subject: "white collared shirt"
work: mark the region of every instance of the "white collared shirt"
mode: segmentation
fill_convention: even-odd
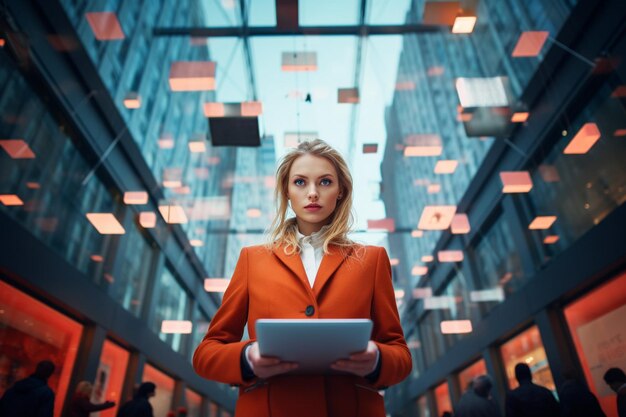
[[[328,227],[329,226],[324,226],[317,232],[313,233],[309,236],[302,235],[298,229],[296,232],[298,241],[300,245],[300,256],[309,282],[312,289],[324,254],[323,247],[323,241],[321,236]]]

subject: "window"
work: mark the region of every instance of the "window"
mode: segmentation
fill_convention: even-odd
[[[187,417],[201,417],[202,396],[190,389],[186,389],[185,391],[187,410],[188,412]]]
[[[473,379],[479,376],[487,374],[486,364],[484,359],[480,359],[458,373],[459,384],[461,391],[464,392],[468,390],[469,386]]]
[[[93,391],[91,401],[95,403],[101,403],[109,400],[117,403],[114,407],[107,410],[101,411],[99,417],[115,417],[120,404],[123,400],[121,397],[125,375],[130,355],[129,352],[110,341],[106,340],[103,345],[99,364],[95,381],[93,383]]]
[[[608,417],[617,417],[615,395],[604,382],[603,376],[607,369],[613,367],[619,367],[626,370],[626,332],[623,327],[626,320],[626,272],[622,272],[618,277],[585,295],[565,308],[564,313],[569,329],[589,387],[597,397],[604,411]]]
[[[161,332],[161,327],[163,320],[188,320],[187,309],[189,302],[189,297],[172,273],[168,267],[165,267],[157,283],[153,317],[151,323],[151,328],[158,334],[160,339],[167,343],[175,350],[180,352],[184,349],[183,338],[185,335],[178,333],[171,333],[167,334]]]
[[[447,382],[444,382],[438,386],[434,390],[437,408],[437,414],[442,415],[445,411],[451,412],[453,411],[450,397],[449,388]]]
[[[152,405],[154,414],[156,416],[165,416],[171,410],[175,387],[175,380],[147,363],[144,367],[142,382],[153,382],[156,386],[156,394],[150,401]]]

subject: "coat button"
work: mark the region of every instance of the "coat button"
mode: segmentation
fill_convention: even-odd
[[[305,315],[310,317],[311,316],[314,314],[315,310],[313,306],[312,305],[308,305],[305,310]]]

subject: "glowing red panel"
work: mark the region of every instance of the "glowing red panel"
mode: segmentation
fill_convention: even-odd
[[[416,288],[412,290],[412,297],[415,299],[423,299],[432,297],[432,288],[430,287],[424,287],[422,288]]]
[[[192,333],[192,322],[187,320],[162,320],[161,333],[172,334],[188,334]]]
[[[556,243],[559,239],[559,236],[557,235],[549,235],[545,237],[543,241],[544,244],[552,244]]]
[[[446,321],[441,321],[440,326],[442,334],[458,334],[471,333],[473,329],[472,328],[472,324],[470,320],[450,320]]]
[[[338,91],[338,103],[343,103],[354,104],[359,103],[359,88],[339,88]]]
[[[465,234],[469,233],[471,229],[468,217],[466,214],[455,214],[452,220],[451,225],[451,234]]]
[[[534,57],[538,55],[543,47],[550,33],[546,31],[526,31],[521,34],[515,47],[512,53],[512,57]]]
[[[532,181],[530,175],[528,171],[506,171],[500,172],[500,177],[503,185],[502,192],[505,193],[525,193],[530,191],[533,186]]]
[[[515,112],[511,117],[511,122],[516,123],[521,123],[526,122],[529,116],[529,112]]]
[[[225,114],[225,108],[224,103],[210,102],[206,102],[208,103],[204,103],[204,107],[203,108],[205,117],[223,117]]]
[[[115,13],[109,12],[92,12],[84,14],[93,32],[96,39],[101,41],[110,40],[117,40],[124,39],[125,36]]]
[[[87,218],[100,234],[125,234],[125,230],[119,222],[112,213],[87,213],[86,216]]]
[[[183,224],[188,223],[188,219],[182,206],[172,203],[171,204],[165,203],[159,203],[159,211],[166,223],[171,224]]]
[[[24,205],[24,203],[17,195],[13,194],[0,194],[0,203],[1,203],[6,206],[19,206]]]
[[[464,257],[463,251],[459,250],[446,250],[444,251],[440,251],[437,253],[437,257],[439,262],[459,262],[463,261]]]
[[[442,154],[442,146],[441,137],[436,134],[413,134],[405,138],[406,147],[404,147],[404,157],[427,156],[437,156]]]
[[[556,221],[557,217],[558,216],[537,216],[530,224],[528,227],[531,230],[540,230],[547,229],[552,226],[552,224]]]
[[[439,160],[436,164],[434,169],[434,173],[439,174],[450,174],[454,173],[458,165],[458,161],[456,160]]]
[[[423,231],[421,230],[414,230],[411,232],[411,236],[414,238],[419,238],[423,237]]]
[[[35,182],[26,182],[26,187],[30,189],[40,189],[41,187],[41,185],[39,183]]]
[[[148,203],[149,198],[148,193],[143,191],[131,192],[124,192],[124,196],[123,200],[125,204],[130,205],[143,205]]]
[[[453,217],[458,207],[450,205],[451,206],[425,206],[418,224],[418,229],[425,230],[444,230],[450,227]]]
[[[4,139],[0,141],[0,145],[8,154],[11,158],[16,159],[31,159],[35,158],[35,154],[24,140],[20,139]]]
[[[616,137],[621,137],[626,136],[626,129],[618,129],[614,131],[613,135]]]
[[[6,42],[4,38],[0,38],[0,47],[4,47]]]
[[[157,218],[155,213],[153,212],[140,212],[139,215],[139,221],[140,225],[144,228],[154,228],[156,225]]]
[[[257,101],[252,102],[243,102],[240,104],[241,108],[240,112],[242,117],[249,117],[258,116],[262,114],[262,103]]]
[[[412,268],[412,272],[411,272],[413,276],[422,276],[427,274],[428,272],[428,267],[420,265],[417,265]]]
[[[100,255],[94,254],[90,256],[90,258],[93,262],[97,262],[98,263],[103,262],[103,257]]]
[[[476,23],[477,17],[475,16],[457,16],[452,27],[452,33],[459,34],[467,34],[472,32]]]
[[[596,123],[591,122],[584,124],[578,132],[563,151],[564,154],[586,154],[592,146],[599,140],[601,135]]]
[[[206,292],[225,292],[229,284],[230,280],[222,278],[205,278],[204,283],[204,288]]]
[[[384,218],[386,219],[370,220],[367,221],[367,228],[370,230],[383,230],[391,232],[395,231],[395,223],[394,219],[390,218]]]
[[[172,63],[170,70],[169,81],[170,87],[172,91],[206,91],[215,89],[215,81],[216,63],[211,61],[180,61]]]

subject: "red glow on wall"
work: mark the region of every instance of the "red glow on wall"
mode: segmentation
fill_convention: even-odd
[[[100,359],[100,364],[96,378],[93,384],[94,388],[94,395],[99,400],[96,402],[103,402],[109,400],[116,402],[114,407],[100,412],[100,417],[114,417],[116,414],[122,400],[121,396],[124,382],[124,378],[130,355],[129,352],[109,340],[105,340]],[[100,391],[101,395],[97,396]]]
[[[450,396],[449,389],[447,382],[443,382],[443,383],[436,387],[434,391],[436,402],[438,415],[442,415],[446,411],[452,412],[452,408]]]

